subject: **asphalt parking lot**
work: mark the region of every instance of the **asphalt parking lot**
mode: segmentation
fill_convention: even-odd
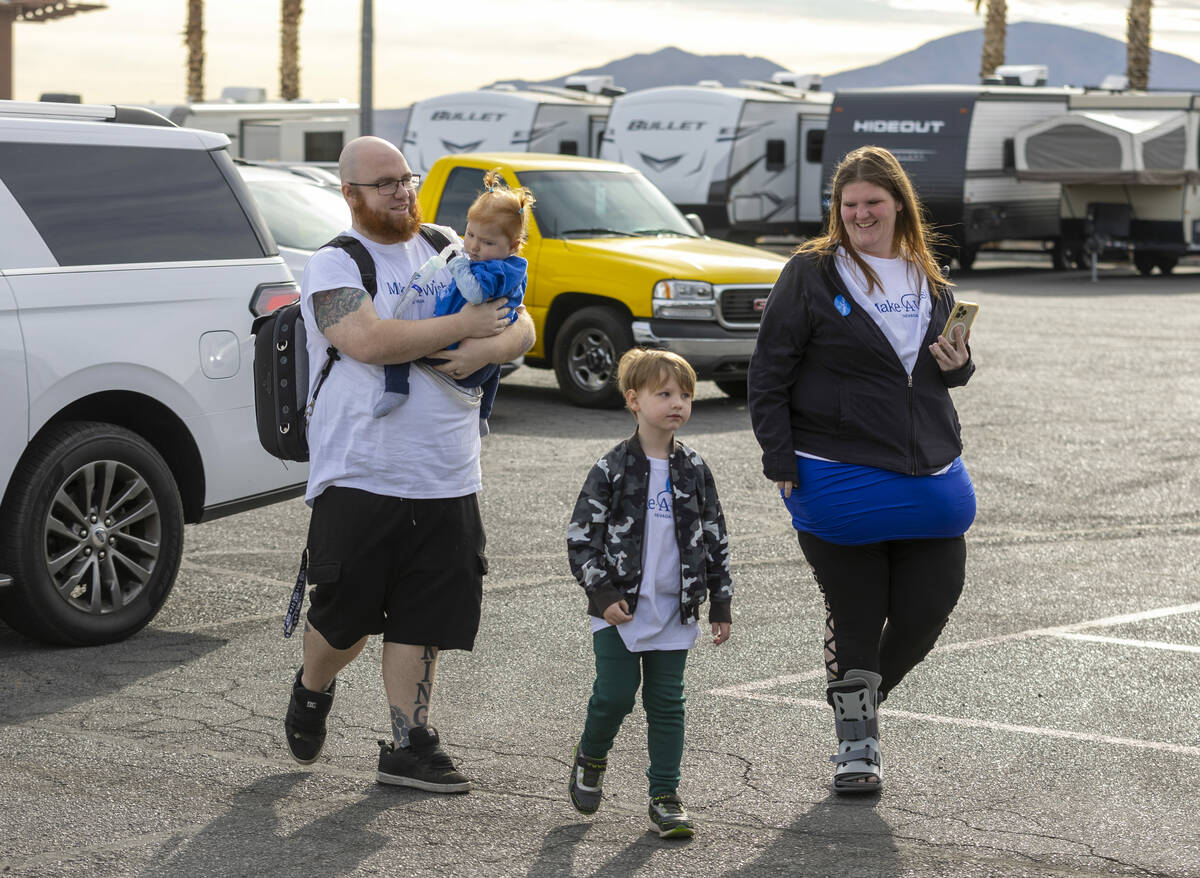
[[[1200,407],[1196,356],[1200,334],[1200,268],[1184,265],[1171,277],[1140,278],[1126,266],[1105,265],[1096,284],[1087,272],[1052,272],[1039,261],[985,257],[958,278],[958,296],[981,304],[972,342],[979,372],[955,394],[980,510],[968,537],[968,587],[937,648],[880,711],[886,783],[879,797],[841,799],[829,790],[832,719],[822,697],[821,603],[780,503],[762,476],[745,406],[703,383],[683,438],[704,453],[716,476],[732,538],[736,591],[732,641],[719,648],[702,641],[688,662],[688,741],[681,794],[699,822],[691,842],[661,842],[645,826],[645,726],[635,710],[611,755],[604,807],[593,819],[575,813],[565,799],[566,771],[589,691],[591,651],[583,601],[565,562],[565,524],[588,465],[633,427],[628,414],[571,409],[555,392],[551,373],[524,368],[504,381],[485,448],[483,509],[489,535],[484,621],[475,652],[443,655],[431,719],[476,786],[469,795],[444,797],[374,784],[376,740],[389,729],[374,643],[340,679],[325,754],[309,769],[289,759],[280,726],[301,645],[280,635],[308,511],[299,499],[189,529],[181,575],[162,614],[125,644],[70,650],[39,647],[0,626],[0,874],[26,876],[425,875],[448,876],[1199,876],[1200,775]]]

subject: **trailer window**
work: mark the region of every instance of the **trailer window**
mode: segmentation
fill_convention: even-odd
[[[825,135],[825,129],[818,129],[807,132],[805,147],[805,162],[821,164],[823,156],[823,143]]]
[[[565,140],[560,141],[558,153],[564,155],[578,155],[578,142],[575,140]]]
[[[1009,137],[1003,141],[1002,152],[1002,170],[1009,171],[1015,170],[1015,143],[1014,138]]]
[[[344,143],[344,131],[310,131],[304,133],[304,153],[306,162],[338,162]]]
[[[483,179],[485,171],[477,168],[457,167],[450,172],[437,210],[435,219],[437,223],[449,226],[460,233],[465,230],[467,211],[476,198],[483,190]]]
[[[772,139],[767,141],[766,146],[766,170],[771,171],[779,171],[784,168],[786,155],[785,142],[781,139]]]

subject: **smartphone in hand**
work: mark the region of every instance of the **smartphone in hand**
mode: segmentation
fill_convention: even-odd
[[[942,331],[941,335],[952,343],[957,343],[958,339],[965,338],[971,327],[979,308],[979,304],[963,301],[956,302]]]

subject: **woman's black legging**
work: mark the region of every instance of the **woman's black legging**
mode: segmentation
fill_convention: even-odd
[[[798,530],[799,543],[821,589],[827,607],[826,664],[831,679],[840,679],[846,670],[857,668],[881,673],[880,700],[933,648],[964,586],[966,550],[964,537],[891,541],[851,546],[834,544]]]

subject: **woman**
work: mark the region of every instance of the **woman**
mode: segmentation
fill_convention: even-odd
[[[940,334],[955,302],[930,250],[922,207],[898,160],[884,148],[868,146],[850,152],[836,169],[826,234],[803,244],[788,262],[768,298],[749,372],[749,407],[766,477],[777,484],[826,603],[827,698],[833,707],[839,742],[833,788],[840,792],[878,791],[883,781],[875,707],[932,648],[962,590],[965,574],[965,533],[975,515],[974,489],[962,463],[959,422],[947,388],[965,384],[974,370],[966,337],[948,339]]]

